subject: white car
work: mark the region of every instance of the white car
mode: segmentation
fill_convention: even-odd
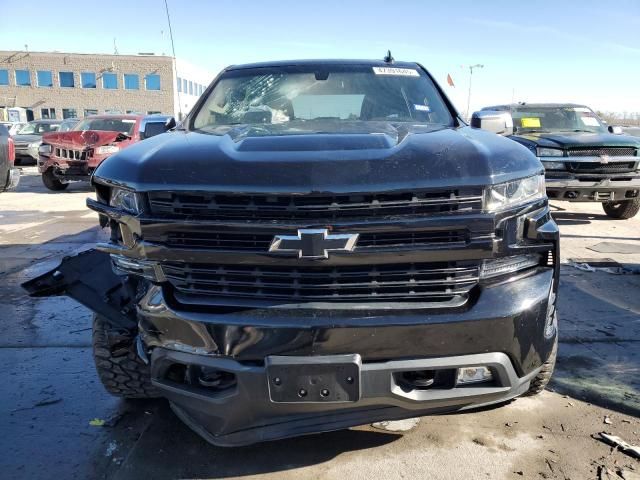
[[[12,136],[16,135],[19,130],[26,125],[26,123],[18,122],[0,122],[0,124],[4,125],[9,131],[9,135]]]

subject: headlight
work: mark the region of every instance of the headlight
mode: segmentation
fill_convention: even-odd
[[[35,142],[28,144],[28,148],[31,149],[38,150],[39,146],[40,146],[40,142]]]
[[[552,148],[538,147],[537,150],[537,156],[540,157],[560,157],[564,156],[563,150],[561,149]]]
[[[546,171],[547,170],[565,170],[566,168],[564,162],[548,161],[542,160],[542,163]]]
[[[105,145],[107,146],[100,146],[95,149],[95,153],[99,155],[116,153],[121,149],[117,146],[109,145]]]
[[[52,151],[52,149],[51,145],[47,144],[41,144],[38,149],[38,153],[41,155],[46,156],[50,156]]]
[[[115,188],[111,191],[110,204],[113,207],[119,208],[129,213],[134,214],[140,213],[140,202],[137,193],[119,188]]]
[[[545,197],[546,193],[545,188],[545,181],[543,175],[537,175],[490,186],[485,190],[484,207],[486,211],[493,211],[500,210]]]
[[[519,255],[499,258],[488,260],[484,260],[480,272],[480,278],[484,279],[493,277],[526,269],[540,264],[541,260],[540,254],[526,254],[524,255]]]

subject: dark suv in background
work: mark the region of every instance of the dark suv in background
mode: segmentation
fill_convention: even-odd
[[[32,295],[67,294],[94,310],[94,352],[99,375],[109,393],[129,398],[165,396],[181,419],[214,445],[238,445],[353,426],[376,421],[464,410],[542,391],[552,373],[557,345],[558,229],[550,215],[541,164],[532,151],[506,138],[467,126],[428,72],[420,64],[385,61],[314,61],[269,62],[226,68],[207,90],[179,129],[135,144],[103,160],[91,177],[98,199],[86,201],[111,233],[110,242],[66,260],[56,269],[24,285]]]
[[[622,129],[618,127],[606,127],[595,113],[588,106],[573,104],[522,104],[485,107],[483,111],[497,111],[508,112],[513,120],[513,134],[509,137],[528,148],[538,156],[545,168],[547,194],[550,199],[587,202],[601,202],[605,213],[612,218],[627,219],[636,215],[640,209],[640,138],[622,134]]]

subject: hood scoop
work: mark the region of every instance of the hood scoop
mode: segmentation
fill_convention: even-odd
[[[320,133],[312,135],[294,134],[277,136],[249,137],[241,140],[237,146],[238,151],[248,152],[305,151],[329,151],[389,149],[396,145],[397,140],[384,133],[354,134],[327,134]]]

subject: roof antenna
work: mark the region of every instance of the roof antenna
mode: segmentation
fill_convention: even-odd
[[[386,63],[393,64],[395,60],[394,59],[392,55],[390,50],[388,50],[387,55],[384,57],[383,61]]]

